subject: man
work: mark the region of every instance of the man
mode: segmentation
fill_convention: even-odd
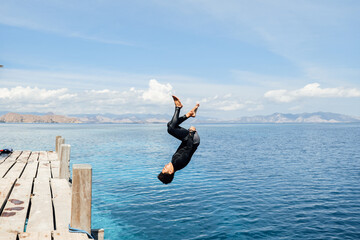
[[[180,145],[175,153],[172,158],[172,161],[165,165],[161,172],[158,176],[158,179],[165,184],[169,183],[173,180],[175,172],[185,167],[190,161],[192,156],[196,150],[200,143],[200,138],[197,132],[195,127],[191,126],[188,130],[181,127],[179,125],[186,120],[191,117],[195,117],[199,104],[196,104],[196,106],[186,114],[180,117],[179,118],[180,110],[183,106],[180,101],[176,96],[172,96],[175,104],[175,111],[172,119],[167,125],[168,129],[168,133],[181,141]]]

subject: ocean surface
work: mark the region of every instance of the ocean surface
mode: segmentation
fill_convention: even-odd
[[[360,124],[308,124],[200,125],[196,126],[201,138],[201,143],[188,166],[175,174],[174,182],[169,185],[164,185],[156,179],[164,164],[168,163],[180,143],[167,133],[165,124],[157,125],[43,124],[0,124],[0,148],[11,147],[18,150],[54,150],[55,136],[60,135],[66,139],[66,143],[71,144],[71,163],[90,163],[93,168],[93,199],[92,228],[105,228],[105,238],[114,240],[131,239],[142,240],[169,239],[173,240],[196,239],[360,239]]]

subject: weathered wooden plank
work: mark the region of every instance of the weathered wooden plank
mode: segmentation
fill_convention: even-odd
[[[39,179],[36,178],[34,181],[33,192],[32,196],[35,197],[39,197],[46,198],[50,197],[51,199],[51,192],[49,179],[45,180]]]
[[[28,210],[29,202],[32,186],[32,182],[27,179],[23,180],[24,179],[18,179],[15,184],[10,196],[0,217],[0,232],[23,232],[25,224],[27,211]]]
[[[40,152],[32,152],[28,160],[28,162],[31,162],[38,161],[39,153]]]
[[[51,168],[52,178],[59,178],[59,171],[60,161],[51,161]]]
[[[39,162],[38,172],[37,174],[37,178],[42,179],[47,179],[47,181],[50,177],[51,179],[50,163],[48,162]]]
[[[52,233],[50,232],[44,232],[30,233],[26,233],[28,232],[19,234],[19,240],[51,240]]]
[[[48,156],[48,160],[51,161],[57,161],[58,159],[58,154],[56,152],[52,151],[49,151],[47,152]]]
[[[15,160],[18,162],[27,162],[29,157],[31,153],[31,151],[23,151],[20,156]]]
[[[39,153],[39,157],[38,161],[39,161],[43,162],[42,161],[48,162],[49,161],[47,152],[45,151],[40,151]]]
[[[0,164],[0,178],[4,177],[4,176],[15,163],[15,161],[5,161],[7,162],[2,162],[4,163]]]
[[[28,180],[35,178],[37,172],[38,166],[39,163],[37,162],[28,162],[26,166],[25,167],[24,171],[21,176],[20,178],[23,179],[30,179]]]
[[[68,181],[64,179],[51,179],[51,186],[53,197],[54,210],[55,214],[56,230],[64,230],[68,229],[69,223],[70,225],[71,213],[71,189],[70,185]]]
[[[4,232],[0,233],[0,240],[16,240],[17,238],[17,233],[2,233]]]
[[[52,205],[50,187],[49,179],[45,180],[35,179],[34,182],[34,186],[33,195],[31,199],[31,206],[30,213],[27,226],[26,231],[31,233],[34,232],[50,231],[54,230],[53,217]]]
[[[8,179],[12,179],[20,177],[20,176],[23,171],[26,164],[26,162],[23,162],[19,161],[21,162],[16,162],[14,166],[12,166],[12,168],[8,171],[4,177],[4,178]]]
[[[4,155],[0,155],[0,164],[6,161],[6,159],[11,155],[9,154],[2,154]]]
[[[15,181],[15,179],[10,180],[8,179],[2,179],[1,177],[0,182],[0,208],[4,205],[5,201],[8,196],[13,185]]]
[[[22,152],[23,151],[16,150],[14,151],[13,152],[13,153],[7,157],[6,161],[14,161],[19,157]]]
[[[56,240],[87,240],[89,239],[87,235],[88,234],[82,233],[71,233],[68,231],[54,231],[53,234],[53,239]]]

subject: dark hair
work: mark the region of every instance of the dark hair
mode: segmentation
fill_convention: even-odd
[[[159,173],[158,178],[162,183],[167,184],[171,183],[174,177],[174,173],[172,174],[164,173],[160,172],[160,175]]]

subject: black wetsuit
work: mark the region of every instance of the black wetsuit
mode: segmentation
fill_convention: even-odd
[[[190,161],[192,156],[196,150],[200,143],[200,138],[197,132],[190,131],[179,126],[183,122],[187,119],[186,115],[179,117],[180,112],[180,108],[176,106],[175,110],[174,115],[171,121],[167,124],[168,128],[168,133],[181,141],[180,145],[175,153],[172,158],[172,162],[175,172],[185,167]]]

